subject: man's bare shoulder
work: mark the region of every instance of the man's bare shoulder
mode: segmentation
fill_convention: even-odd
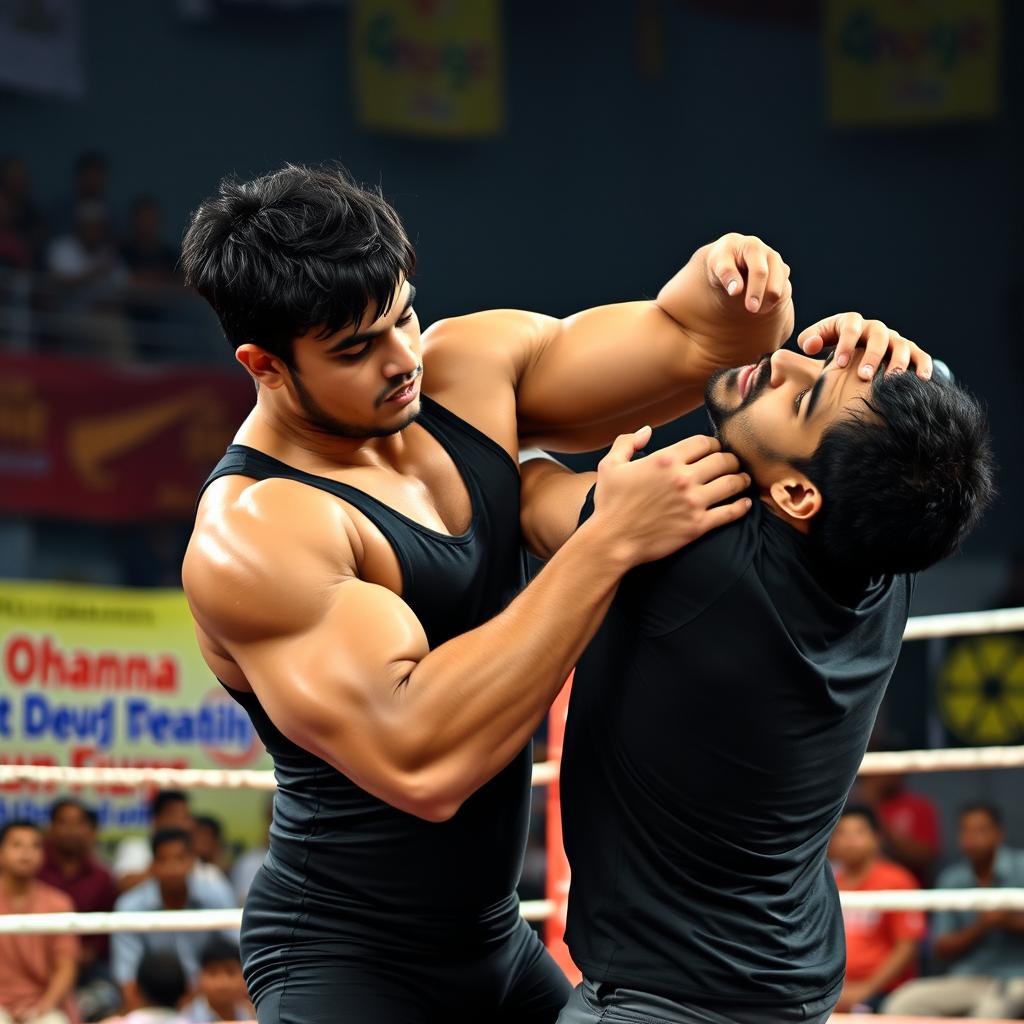
[[[515,457],[517,449],[516,392],[518,380],[559,322],[550,317],[516,309],[494,309],[436,321],[423,335],[424,390],[430,395],[493,438]]]
[[[344,504],[320,491],[296,482],[278,478],[253,482],[240,477],[228,477],[214,482],[203,496],[182,568],[183,586],[197,621],[207,633],[225,640],[280,634],[306,626],[326,612],[325,596],[338,582],[354,577],[360,539]]]

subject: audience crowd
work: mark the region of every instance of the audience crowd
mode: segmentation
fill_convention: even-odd
[[[96,813],[77,797],[62,797],[52,805],[47,828],[27,820],[9,821],[0,828],[0,914],[224,909],[242,905],[254,872],[252,861],[265,855],[265,848],[245,852],[231,867],[224,847],[221,824],[214,818],[192,816],[186,793],[160,790],[151,801],[151,831],[148,837],[128,837],[120,841],[108,865],[101,857]],[[90,1021],[179,1022],[249,1021],[255,1017],[242,977],[237,930],[222,932],[128,932],[105,935],[0,935],[0,1024],[77,1024]]]
[[[0,159],[0,324],[4,344],[46,352],[72,352],[121,361],[203,356],[205,346],[191,344],[198,324],[210,321],[182,285],[177,268],[180,247],[167,241],[159,202],[152,194],[137,194],[126,210],[116,209],[110,193],[110,167],[102,152],[85,151],[75,160],[67,193],[46,204],[35,196],[27,163],[16,155]],[[219,353],[223,346],[209,349]]]
[[[52,804],[46,829],[28,821],[8,821],[0,830],[0,914],[221,909],[240,906],[266,853],[265,845],[231,856],[219,820],[193,814],[185,792],[157,791],[150,804],[150,834],[121,839],[107,864],[101,856],[96,813],[78,797],[62,797]],[[252,1020],[254,1014],[241,972],[237,931],[219,932],[131,932],[102,935],[0,935],[0,1024],[77,1024],[90,1021],[131,1024]],[[848,909],[844,913],[848,957],[846,982],[838,1009],[845,1012],[1013,1019],[1024,1016],[1024,912],[920,912]],[[938,811],[928,798],[911,790],[902,777],[858,785],[858,802],[845,807],[832,839],[830,857],[840,891],[934,888],[1024,887],[1024,851],[1007,847],[999,808],[982,802],[969,803],[959,812],[956,854],[943,857]]]

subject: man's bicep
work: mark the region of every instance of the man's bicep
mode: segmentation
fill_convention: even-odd
[[[406,730],[396,727],[404,682],[429,649],[423,628],[409,607],[388,589],[353,578],[338,583],[324,599],[323,611],[303,629],[229,645],[229,650],[276,727],[293,742],[336,767],[363,788],[398,807],[402,802],[402,780],[413,767],[407,760]]]
[[[531,553],[542,559],[549,559],[575,531],[586,496],[596,480],[596,473],[575,473],[559,463],[549,459],[537,458],[521,465],[522,488],[521,493],[521,525],[523,534]]]
[[[702,388],[688,387],[691,341],[686,331],[654,302],[640,301],[591,308],[554,324],[538,342],[529,359],[525,360],[517,384],[517,411],[520,435],[557,451],[562,434],[573,435],[585,430],[591,448],[605,445],[617,434],[649,423],[649,409],[670,402],[661,422],[680,415],[680,393],[687,390],[691,396],[682,403],[690,409],[701,401]],[[579,449],[579,440],[569,440],[574,449]]]

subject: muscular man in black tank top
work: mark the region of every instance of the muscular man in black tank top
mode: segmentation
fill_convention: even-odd
[[[243,923],[244,970],[262,1024],[422,1024],[451,1020],[552,1022],[569,992],[564,978],[518,915],[515,892],[524,846],[530,795],[530,737],[598,623],[624,573],[744,514],[750,503],[736,497],[750,482],[712,438],[691,438],[653,459],[628,461],[650,435],[640,424],[665,422],[698,405],[710,373],[780,346],[794,324],[788,268],[760,239],[732,234],[700,249],[652,300],[591,309],[565,320],[519,311],[492,311],[441,321],[420,337],[411,281],[415,255],[397,217],[377,192],[360,189],[340,172],[291,167],[249,183],[228,182],[197,211],[185,239],[182,258],[188,280],[213,306],[239,361],[257,385],[256,404],[202,494],[182,576],[205,660],[233,697],[246,708],[273,758],[278,782],[268,858],[251,889]],[[568,451],[604,446],[621,434],[601,469],[594,514],[521,594],[518,454],[520,443]]]

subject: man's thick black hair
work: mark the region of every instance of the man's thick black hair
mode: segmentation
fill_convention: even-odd
[[[240,953],[239,946],[222,935],[216,934],[209,939],[201,948],[199,959],[200,966],[204,969],[214,964],[227,963],[240,964]]]
[[[849,803],[843,807],[840,818],[851,817],[858,817],[866,821],[872,830],[876,835],[880,835],[880,822],[874,810],[868,806],[863,804]]]
[[[982,813],[988,816],[990,820],[997,828],[1002,829],[1003,825],[1003,815],[1000,809],[993,804],[985,801],[971,801],[960,807],[958,815],[958,820],[962,820],[966,815],[974,813]]]
[[[37,823],[28,819],[17,819],[6,822],[3,826],[0,826],[0,846],[5,841],[9,833],[17,829],[29,829],[42,836],[42,830]]]
[[[136,983],[146,1005],[172,1009],[176,1008],[188,989],[188,984],[182,964],[175,953],[165,950],[150,950],[142,955],[136,973]]]
[[[181,261],[186,281],[214,307],[231,347],[253,342],[292,366],[293,339],[316,327],[322,339],[360,321],[370,311],[375,319],[387,313],[400,278],[411,274],[415,266],[415,252],[395,211],[385,201],[379,189],[359,186],[341,166],[314,168],[289,164],[274,173],[244,183],[231,176],[221,181],[218,194],[204,201],[194,214],[183,241]]]
[[[192,836],[186,830],[175,828],[159,829],[152,837],[150,843],[152,853],[155,857],[160,847],[173,842],[182,842],[191,853],[193,846]]]
[[[918,378],[913,372],[885,375],[878,373],[862,410],[827,429],[813,455],[796,465],[821,491],[822,507],[812,521],[809,536],[825,561],[843,571],[870,576],[921,571],[956,551],[995,497],[994,472],[986,415],[976,399],[955,383]]]
[[[175,803],[189,803],[188,795],[184,792],[179,790],[161,790],[156,793],[151,802],[150,806],[151,818],[156,819],[168,805]]]
[[[50,807],[49,819],[52,824],[61,810],[68,807],[77,808],[86,818],[93,829],[97,828],[99,820],[97,812],[77,797],[65,796],[56,800]]]

